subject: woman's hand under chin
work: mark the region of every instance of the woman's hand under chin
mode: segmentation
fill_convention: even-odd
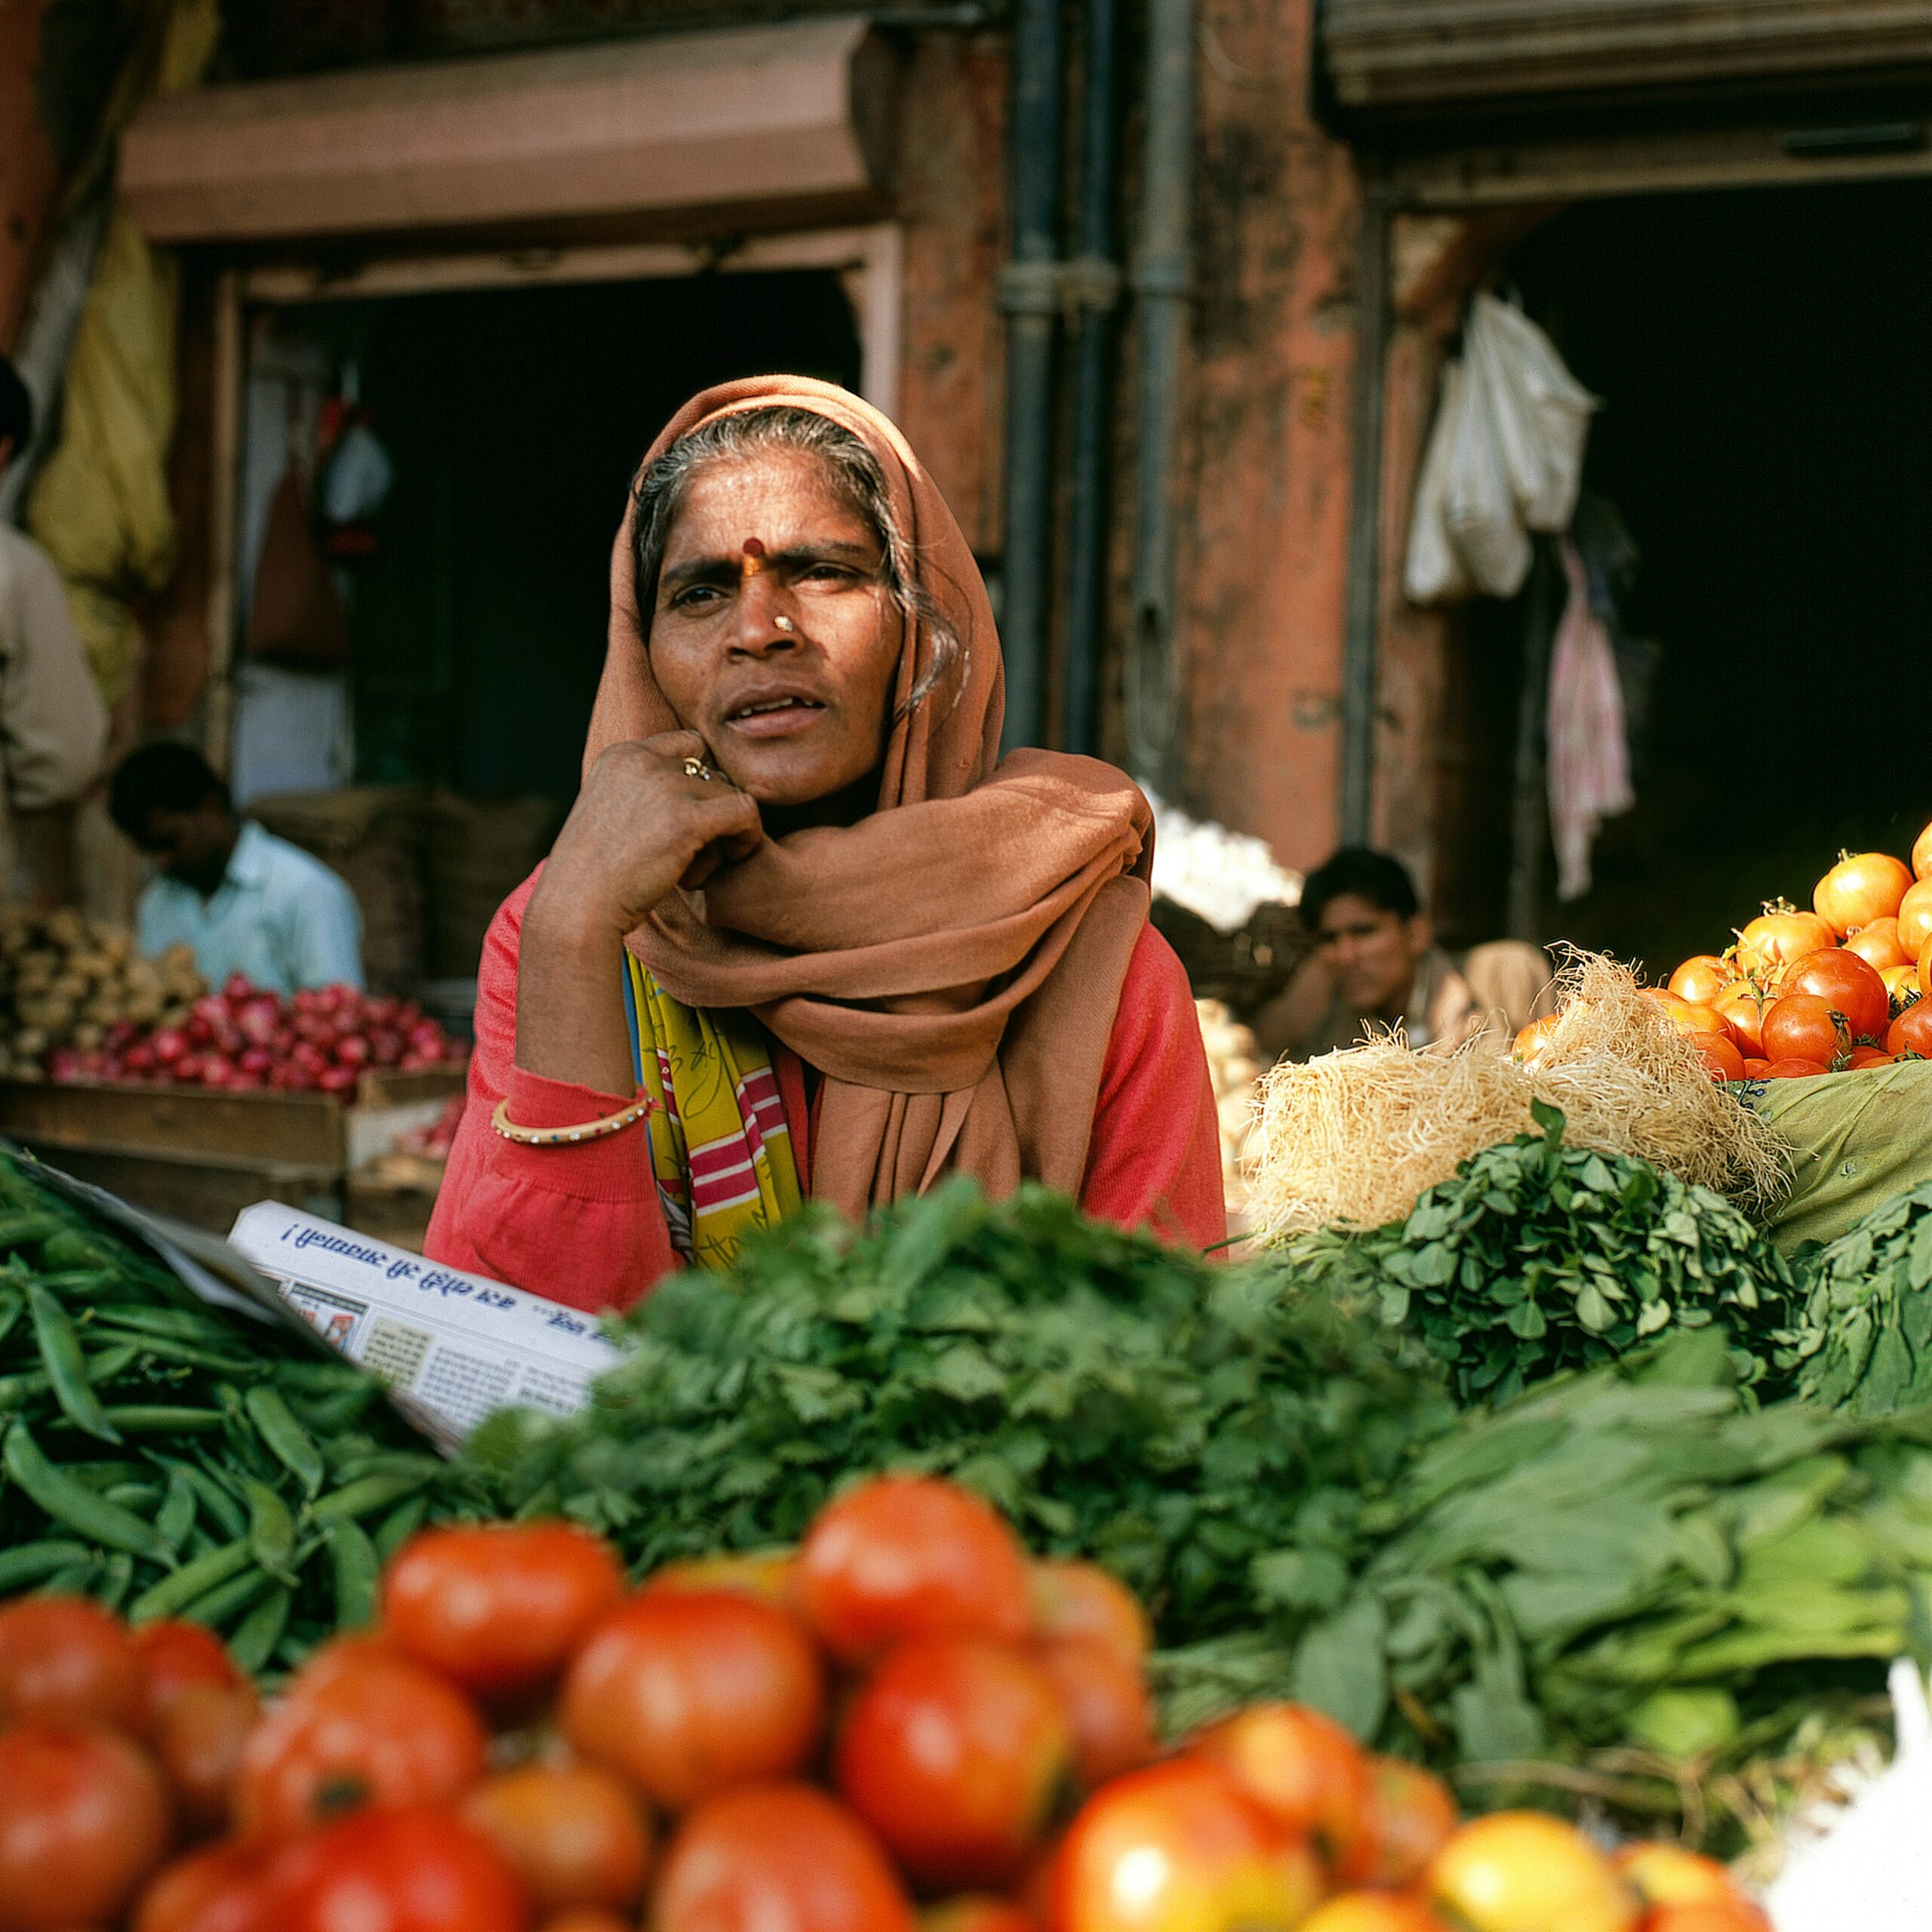
[[[598,944],[634,931],[675,887],[697,888],[721,863],[747,857],[761,841],[762,829],[757,804],[715,769],[708,779],[687,770],[688,760],[710,768],[706,746],[697,733],[680,731],[612,745],[598,758],[560,834],[526,915],[527,930],[575,934]]]
[[[764,836],[757,804],[718,772],[703,778],[686,770],[686,760],[709,761],[699,734],[681,731],[612,745],[598,758],[561,832],[525,913],[518,989],[517,1065],[528,1072],[619,1096],[632,1093],[636,1080],[621,1000],[621,941],[677,886],[699,887],[720,864],[749,856]]]

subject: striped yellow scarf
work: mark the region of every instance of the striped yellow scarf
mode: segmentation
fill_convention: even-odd
[[[687,1008],[664,994],[647,968],[626,949],[626,1006],[638,1081],[659,1106],[646,1122],[657,1183],[673,1247],[687,1263],[715,1269],[731,1265],[747,1231],[772,1226],[798,1209],[803,1197],[768,1038],[749,1013]]]

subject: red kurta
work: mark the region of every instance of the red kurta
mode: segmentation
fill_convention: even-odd
[[[506,900],[489,930],[480,964],[468,1100],[425,1247],[428,1256],[587,1311],[626,1308],[679,1265],[669,1238],[641,1130],[630,1129],[581,1146],[534,1149],[506,1141],[490,1128],[490,1115],[507,1094],[510,1118],[527,1127],[568,1126],[617,1112],[629,1099],[531,1075],[514,1066],[516,986],[521,921],[534,877]],[[1146,1226],[1167,1238],[1204,1249],[1225,1239],[1226,1223],[1216,1106],[1189,986],[1174,951],[1150,924],[1142,934],[1124,980],[1105,1063],[1080,1202],[1088,1213],[1126,1227]],[[810,1124],[803,1066],[795,1055],[774,1040],[772,1053],[802,1186],[810,1195]]]

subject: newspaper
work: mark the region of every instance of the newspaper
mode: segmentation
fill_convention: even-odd
[[[229,1244],[275,1284],[283,1299],[333,1346],[389,1386],[394,1398],[441,1441],[453,1445],[495,1409],[517,1404],[568,1415],[585,1404],[589,1383],[620,1358],[595,1318],[480,1275],[454,1269],[281,1203],[263,1202],[242,1210],[229,1235]]]

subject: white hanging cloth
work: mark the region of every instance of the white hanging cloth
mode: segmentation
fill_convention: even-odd
[[[1550,669],[1546,723],[1548,793],[1560,900],[1572,901],[1591,887],[1591,849],[1601,823],[1634,805],[1625,712],[1611,638],[1592,605],[1587,571],[1575,546],[1566,536],[1558,546],[1568,586],[1567,598],[1554,641]]]

